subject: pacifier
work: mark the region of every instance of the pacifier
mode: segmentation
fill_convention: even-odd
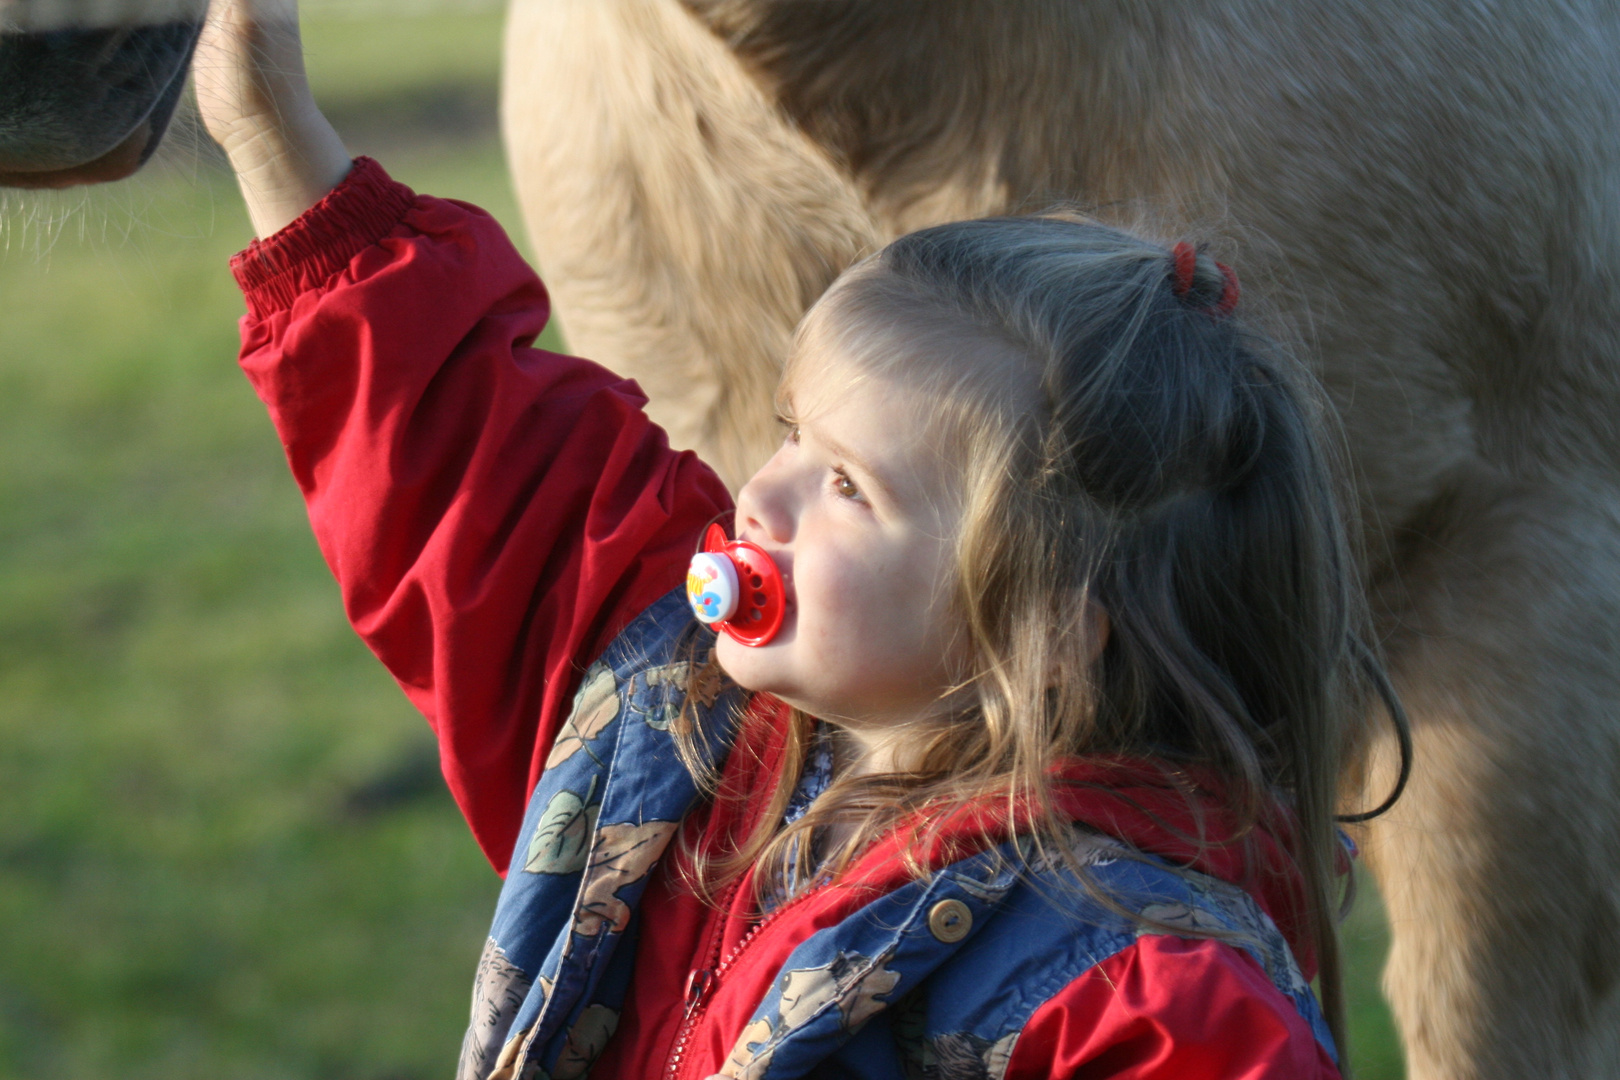
[[[728,540],[724,529],[715,522],[706,529],[701,550],[691,558],[686,580],[687,598],[698,621],[714,626],[745,646],[761,646],[769,642],[781,627],[785,610],[785,591],[781,576],[770,556],[753,542]]]

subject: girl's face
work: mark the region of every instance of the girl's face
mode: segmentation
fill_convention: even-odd
[[[781,448],[738,494],[736,532],[769,552],[785,578],[787,605],[782,629],[768,645],[748,648],[721,634],[719,661],[740,686],[773,694],[804,711],[858,733],[874,733],[934,711],[951,682],[958,645],[946,604],[960,509],[950,481],[955,470],[930,446],[930,432],[920,416],[922,403],[888,380],[852,377],[836,363],[786,394],[791,426]]]

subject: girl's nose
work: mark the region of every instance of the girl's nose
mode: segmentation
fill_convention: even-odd
[[[784,545],[793,538],[793,520],[789,487],[777,457],[773,456],[738,492],[736,514],[736,537]]]

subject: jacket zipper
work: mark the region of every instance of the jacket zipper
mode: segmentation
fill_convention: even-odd
[[[724,918],[723,913],[713,927],[706,965],[690,972],[686,983],[682,1024],[672,1047],[664,1075],[667,1080],[674,1080],[692,1033],[694,1012],[712,985],[714,969],[718,966],[724,931]],[[719,906],[721,912],[729,910],[741,883],[733,883]]]
[[[708,966],[690,972],[686,986],[683,1019],[665,1071],[665,1080],[676,1080],[688,1044],[702,1015],[708,1000],[723,974],[729,969],[757,936],[786,910],[819,890],[819,886],[813,886],[779,906],[754,925],[725,957],[719,957],[721,934],[717,933]]]

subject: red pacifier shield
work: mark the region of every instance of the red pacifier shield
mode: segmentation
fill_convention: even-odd
[[[779,630],[785,613],[785,592],[781,576],[769,554],[750,542],[728,540],[721,525],[711,524],[705,532],[702,550],[692,558],[687,577],[687,597],[698,620],[713,625],[743,645],[760,646],[769,642]]]

